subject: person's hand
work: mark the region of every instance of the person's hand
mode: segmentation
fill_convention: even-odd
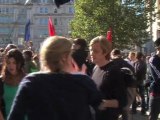
[[[107,109],[106,105],[107,107],[106,103],[107,105],[107,100],[102,100],[101,104],[98,106],[98,109],[101,110],[106,110]]]

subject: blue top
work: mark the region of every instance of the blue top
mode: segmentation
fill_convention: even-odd
[[[101,101],[101,97],[99,92],[97,91],[96,86],[94,83],[88,76],[84,75],[77,75],[58,73],[46,74],[48,73],[36,73],[28,75],[24,78],[20,84],[13,106],[13,108],[8,118],[8,120],[24,120],[24,116],[27,115],[28,120],[92,120],[89,105],[93,106],[94,107],[98,106]]]

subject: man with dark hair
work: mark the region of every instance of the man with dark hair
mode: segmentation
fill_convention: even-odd
[[[110,55],[113,63],[123,70],[125,69],[126,71],[126,68],[129,73],[129,76],[127,74],[126,79],[124,76],[127,92],[127,105],[123,108],[122,113],[122,120],[128,120],[130,119],[129,112],[130,107],[133,102],[135,98],[136,93],[136,89],[135,80],[133,79],[131,79],[134,78],[134,67],[126,61],[123,59],[122,58],[121,51],[118,49],[116,48],[112,50]],[[133,78],[129,78],[131,77],[132,77]]]
[[[86,52],[87,48],[87,44],[86,40],[81,38],[76,38],[78,39],[74,39],[73,43],[73,47],[76,49],[78,49],[85,50]]]
[[[145,61],[145,57],[143,53],[141,52],[137,52],[136,55],[136,59],[137,59],[134,64],[135,71],[135,75],[137,84],[138,95],[139,94],[141,98],[141,109],[142,107],[141,112],[142,114],[146,114],[146,107],[145,98],[144,91],[145,93],[144,81],[146,78],[147,65]],[[132,113],[136,113],[137,104],[136,102],[136,98],[134,102],[133,101],[132,109]]]
[[[86,62],[85,51],[79,50],[73,50],[71,54],[71,55],[77,66],[74,66],[77,72],[81,72],[85,74],[86,72],[86,68],[87,68],[85,64]]]
[[[158,118],[158,116],[160,112],[160,38],[159,38],[154,42],[156,50],[156,55],[152,56],[149,61],[149,62],[151,73],[153,80],[150,86],[150,92],[149,103],[150,115],[149,120],[157,120]]]
[[[91,76],[93,68],[94,68],[94,64],[88,59],[89,57],[88,48],[86,40],[81,38],[77,38],[73,40],[72,50],[73,49],[74,50],[78,50],[79,53],[82,58],[82,55],[84,59],[85,57],[85,64],[87,68],[86,73],[87,71],[87,75]]]

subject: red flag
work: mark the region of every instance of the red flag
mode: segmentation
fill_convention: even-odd
[[[49,34],[50,36],[54,36],[55,34],[55,29],[53,25],[51,17],[49,17],[48,24],[48,28]]]
[[[112,42],[112,29],[110,28],[108,32],[107,30],[107,36],[106,36],[108,41],[111,42]]]

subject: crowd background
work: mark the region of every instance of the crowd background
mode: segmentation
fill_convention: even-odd
[[[20,50],[15,44],[9,44],[4,48],[0,48],[0,71],[1,75],[0,80],[1,84],[0,85],[1,112],[2,120],[8,118],[10,120],[26,118],[27,119],[37,118],[40,120],[45,118],[38,113],[45,112],[49,118],[54,120],[57,114],[53,117],[48,109],[53,111],[57,108],[50,108],[49,105],[45,109],[37,107],[41,103],[34,101],[38,99],[31,99],[30,103],[25,102],[27,98],[23,98],[19,97],[27,94],[23,91],[27,85],[27,90],[36,90],[27,83],[31,83],[35,85],[34,87],[38,89],[43,89],[32,95],[31,97],[40,97],[35,94],[37,93],[41,97],[50,97],[54,100],[49,102],[52,107],[52,102],[58,100],[59,107],[58,112],[64,116],[58,120],[68,119],[69,120],[90,120],[94,119],[99,120],[103,120],[107,119],[112,120],[117,120],[122,115],[122,120],[130,120],[130,113],[135,114],[137,113],[137,107],[141,106],[141,114],[145,115],[147,110],[150,108],[150,120],[156,120],[160,111],[160,107],[156,108],[157,105],[160,105],[158,100],[154,101],[154,97],[159,98],[160,93],[156,91],[159,87],[154,89],[154,81],[158,81],[160,75],[156,66],[160,64],[157,59],[156,63],[153,63],[153,56],[145,56],[142,52],[134,51],[130,51],[127,56],[123,56],[120,49],[114,48],[110,42],[103,36],[98,36],[92,39],[89,44],[82,38],[71,39],[57,36],[46,38],[39,52],[34,52],[34,45],[30,41],[28,47]],[[63,96],[65,102],[59,102],[61,99],[57,96],[56,100],[53,96],[48,93],[47,84],[41,79],[57,80],[61,79],[61,83],[60,83],[56,82],[57,86],[48,86],[52,88],[56,87],[59,97]],[[122,76],[120,74],[121,68],[128,68],[135,81],[130,83],[129,84],[122,80]],[[63,90],[67,90],[66,94],[68,98],[64,97],[64,94],[58,92],[63,88],[57,88],[62,83],[64,86]],[[157,39],[156,46],[156,50],[159,51],[160,39]],[[81,95],[84,101],[80,101],[77,95]],[[78,83],[78,90],[74,85],[76,80]],[[86,87],[83,91],[81,88],[82,83]],[[64,87],[65,85],[74,87],[71,89]],[[151,85],[153,88],[154,92],[149,92]],[[43,84],[36,83],[38,78]],[[73,79],[73,82],[66,82],[68,78],[68,80]],[[92,82],[85,83],[83,80],[92,81]],[[86,94],[85,91],[89,93],[89,99]],[[74,91],[75,88],[75,93],[69,92],[70,90]],[[44,105],[45,98],[41,101]],[[28,108],[33,113],[27,112]],[[87,112],[82,114],[83,109]],[[69,108],[68,103],[73,109]],[[76,110],[75,115],[74,114],[73,110]],[[43,73],[47,71],[47,75]],[[87,99],[87,103],[83,102]],[[85,109],[81,107],[85,105]],[[32,78],[35,82],[32,83]],[[43,90],[46,92],[40,93]],[[68,100],[74,99],[70,102]],[[152,102],[150,105],[148,101]],[[154,72],[156,68],[156,74]],[[48,73],[53,73],[53,75]],[[79,116],[80,118],[74,116]],[[76,102],[72,101],[77,100]],[[43,95],[40,94],[47,94]]]

